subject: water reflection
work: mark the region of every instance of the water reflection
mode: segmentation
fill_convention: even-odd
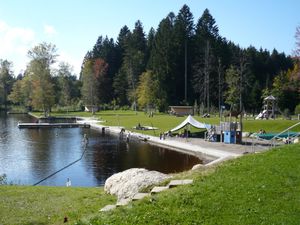
[[[34,119],[26,115],[0,115],[0,174],[6,173],[9,180],[16,184],[23,184],[30,185],[35,183],[79,158],[85,150],[81,142],[85,133],[89,138],[89,143],[85,154],[82,160],[43,182],[39,185],[51,185],[60,186],[65,185],[66,179],[70,178],[73,186],[94,186],[103,185],[106,179],[114,173],[130,168],[136,167],[159,171],[165,173],[170,173],[177,172],[189,169],[195,164],[200,163],[198,158],[136,141],[132,141],[128,144],[109,134],[104,135],[92,129],[71,128],[35,129],[17,129],[17,121],[30,122]]]

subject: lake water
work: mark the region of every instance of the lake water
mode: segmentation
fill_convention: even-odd
[[[113,174],[131,168],[145,168],[151,170],[156,170],[165,173],[171,173],[178,172],[190,169],[195,164],[201,163],[201,160],[193,156],[162,148],[141,142],[132,140],[128,143],[119,140],[116,136],[107,134],[103,135],[94,129],[72,128],[28,129],[19,129],[17,126],[18,122],[33,122],[35,119],[27,115],[7,115],[3,113],[0,116],[0,174],[6,174],[8,182],[19,185],[33,185],[49,175],[80,158],[84,150],[84,146],[82,142],[84,134],[88,135],[89,141],[85,153],[82,159],[74,164],[39,184],[39,185],[60,186],[64,186],[69,177],[73,186],[95,186],[104,185],[106,179]]]

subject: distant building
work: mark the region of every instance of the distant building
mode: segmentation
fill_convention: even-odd
[[[169,112],[171,115],[179,116],[190,115],[194,115],[194,111],[192,106],[169,106],[170,109]]]

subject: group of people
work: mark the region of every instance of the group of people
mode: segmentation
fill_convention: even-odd
[[[165,140],[167,136],[168,137],[172,137],[172,133],[173,132],[169,131],[166,133],[160,133],[160,140]]]
[[[189,131],[186,129],[184,129],[184,131],[179,133],[177,136],[178,137],[184,138],[188,138],[190,135],[190,131]]]
[[[160,140],[165,140],[166,136],[166,134],[164,133],[160,133]]]

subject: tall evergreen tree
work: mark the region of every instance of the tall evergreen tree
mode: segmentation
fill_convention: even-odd
[[[146,67],[149,68],[153,63],[151,61],[150,56],[151,52],[154,47],[155,37],[155,32],[154,28],[151,27],[151,28],[148,34],[147,38],[146,53],[145,57]]]
[[[127,75],[129,89],[127,91],[128,97],[133,106],[135,107],[137,103],[136,92],[137,84],[139,77],[145,69],[145,65],[146,65],[145,61],[146,41],[145,36],[141,22],[137,21],[135,24],[135,27],[133,31],[126,40],[125,45],[125,50],[124,55],[123,62],[122,66]]]
[[[160,110],[166,110],[167,102],[170,104],[176,104],[177,98],[175,98],[176,94],[175,83],[176,80],[175,75],[176,68],[175,63],[175,56],[174,51],[175,47],[174,38],[174,19],[175,15],[171,12],[166,18],[161,21],[158,27],[155,37],[153,47],[150,54],[149,67],[153,72],[156,76],[157,81],[160,88],[160,94],[159,94],[161,101],[159,106]]]
[[[95,61],[96,63],[96,59],[103,59],[107,64],[107,70],[105,75],[105,79],[102,77],[100,77],[104,79],[101,83],[105,82],[105,91],[111,94],[104,94],[102,90],[104,90],[104,89],[99,90],[99,95],[100,93],[99,100],[100,98],[102,103],[109,103],[113,100],[114,96],[112,93],[113,93],[112,85],[114,77],[119,69],[121,65],[118,47],[115,44],[113,40],[106,37],[103,39],[101,35],[97,41],[93,49],[92,53],[92,57]]]
[[[195,92],[199,94],[199,100],[207,109],[209,114],[211,103],[216,101],[219,97],[218,88],[218,72],[217,65],[215,62],[217,57],[219,58],[216,54],[216,48],[217,42],[219,38],[218,29],[214,18],[210,14],[208,9],[205,9],[196,26],[195,39],[195,45],[197,50],[195,53],[194,63],[195,63],[193,75],[194,81],[194,88]],[[211,97],[211,96],[215,96],[214,97],[213,102]],[[211,92],[215,89],[214,93]]]
[[[117,50],[118,66],[118,70],[113,79],[113,85],[112,83],[113,89],[114,97],[118,105],[127,105],[129,102],[127,97],[128,83],[127,74],[125,66],[123,63],[127,44],[131,35],[131,33],[128,27],[127,26],[123,26],[120,31],[118,36],[116,46]]]
[[[192,37],[194,33],[194,27],[193,16],[188,6],[184,5],[180,10],[178,14],[175,19],[174,30],[174,38],[175,48],[174,50],[176,55],[175,62],[176,67],[175,74],[175,85],[174,87],[176,91],[176,96],[171,96],[176,99],[187,104],[188,101],[187,90],[192,90],[190,82],[191,74],[191,66],[192,62],[190,57],[193,49]]]

